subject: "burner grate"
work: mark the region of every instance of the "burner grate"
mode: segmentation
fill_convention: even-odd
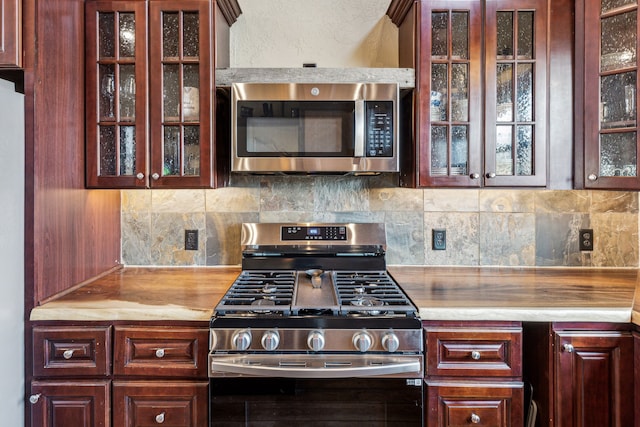
[[[221,315],[232,313],[253,313],[264,314],[281,313],[285,315],[289,315],[296,279],[295,271],[264,271],[244,270],[238,277],[216,307],[216,312]]]
[[[334,283],[338,297],[339,303],[342,308],[342,314],[351,315],[357,314],[370,315],[414,314],[415,308],[401,289],[386,271],[340,271],[335,273]]]

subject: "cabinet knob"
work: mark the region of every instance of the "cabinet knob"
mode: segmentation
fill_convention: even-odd
[[[472,413],[470,419],[471,423],[475,424],[479,424],[481,421],[481,420],[480,416],[474,413]]]
[[[480,360],[481,356],[481,353],[478,351],[472,351],[471,354],[471,358],[474,360]]]
[[[156,350],[155,355],[158,358],[163,358],[165,355],[165,350],[162,348]]]
[[[562,347],[562,351],[566,352],[567,353],[573,353],[574,351],[575,350],[573,345],[568,343],[564,343]]]
[[[145,176],[142,172],[140,172],[136,174],[136,178],[139,180],[143,180]]]
[[[73,356],[74,350],[72,349],[68,349],[63,352],[63,358],[67,360],[71,359]]]
[[[34,394],[29,397],[29,402],[32,404],[36,404],[39,400],[41,396],[41,393],[37,393],[39,394]]]
[[[160,424],[164,423],[165,419],[165,412],[161,412],[163,413],[158,414],[155,418],[156,423]]]
[[[476,180],[474,179],[478,179],[480,178],[480,174],[478,173],[472,173],[470,176],[470,178]]]
[[[158,180],[160,176],[158,173],[153,173],[151,176],[153,180]]]
[[[588,176],[588,180],[592,181],[596,181],[598,178],[599,177],[595,174],[589,174]]]
[[[486,178],[490,178],[488,179],[494,178],[496,177],[496,173],[494,172],[489,172],[486,174]]]

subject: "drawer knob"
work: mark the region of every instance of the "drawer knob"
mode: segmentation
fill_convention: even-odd
[[[481,353],[478,351],[472,351],[471,354],[471,358],[474,360],[480,360],[481,356]]]
[[[71,359],[73,356],[74,350],[70,349],[69,350],[65,350],[63,353],[63,358],[67,360]]]
[[[164,423],[165,419],[165,412],[161,412],[163,413],[158,414],[155,418],[156,423],[160,424]]]
[[[562,345],[562,350],[567,353],[573,353],[574,351],[574,347],[572,344],[566,343]]]
[[[163,358],[165,355],[165,350],[161,348],[156,350],[155,354],[157,358]]]
[[[151,176],[153,180],[158,180],[160,177],[161,176],[157,173],[153,173]]]
[[[480,416],[474,413],[472,413],[470,419],[472,424],[478,424],[482,421],[481,420]]]
[[[137,173],[136,178],[139,180],[143,180],[145,176],[142,172],[138,172],[140,173]]]
[[[29,397],[29,402],[32,404],[36,404],[39,400],[41,396],[41,393],[37,393],[39,394],[34,394]]]

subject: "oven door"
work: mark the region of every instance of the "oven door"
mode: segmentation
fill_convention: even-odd
[[[384,426],[422,426],[423,414],[423,379],[381,378],[357,378],[323,379],[245,377],[220,377],[210,379],[210,426],[308,426],[345,426],[365,425],[369,427]]]

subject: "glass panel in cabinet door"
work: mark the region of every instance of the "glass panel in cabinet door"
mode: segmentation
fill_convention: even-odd
[[[452,38],[452,47],[451,58],[455,60],[468,60],[470,56],[469,53],[469,12],[452,12],[451,16]]]
[[[455,122],[467,122],[469,119],[469,67],[467,63],[452,63],[451,89],[452,97],[451,120]]]
[[[636,75],[636,71],[601,76],[600,122],[601,124],[601,129],[606,129],[632,127],[636,126],[636,87],[637,80]]]
[[[200,130],[199,126],[184,126],[184,163],[183,168],[185,176],[198,176],[200,173]]]
[[[136,130],[135,126],[120,126],[120,175],[127,176],[132,176],[135,174],[136,166]]]
[[[431,40],[431,54],[432,58],[446,59],[448,56],[448,21],[449,19],[448,12],[434,12],[431,16],[432,21]]]
[[[517,84],[516,88],[517,110],[516,109],[517,116],[516,120],[520,122],[530,122],[534,120],[533,114],[534,110],[533,100],[534,88],[534,84],[533,65],[529,63],[521,63],[517,65]]]
[[[180,65],[176,64],[165,64],[163,67],[163,118],[165,122],[178,122],[180,119]]]
[[[115,100],[115,64],[99,64],[98,69],[98,81],[100,82],[99,97],[99,119],[101,122],[115,120],[115,110],[114,106]]]
[[[534,59],[534,12],[530,11],[519,11],[517,15],[518,17],[518,22],[517,55],[519,59]]]
[[[195,64],[196,65],[184,65],[183,70],[183,95],[182,102],[183,120],[186,122],[197,122],[199,119],[199,84],[200,80],[199,71],[199,65]]]
[[[499,11],[496,16],[497,20],[497,42],[496,47],[497,57],[500,59],[512,59],[514,52],[514,33],[513,12],[507,11]]]
[[[170,13],[166,12],[163,13],[162,32],[163,49],[162,56],[165,59],[177,59],[180,55],[179,46],[180,48],[180,27],[179,12],[174,12]]]
[[[601,0],[601,11],[604,13],[611,11],[624,6],[633,5],[637,4],[637,0]]]
[[[98,59],[115,58],[116,54],[115,19],[115,12],[100,12],[98,15]]]
[[[123,13],[125,12],[119,14],[119,58],[131,58],[135,57],[135,17],[134,13]]]
[[[117,171],[116,129],[116,126],[112,125],[107,126],[99,126],[99,165],[98,176],[115,176]]]
[[[435,63],[437,64],[432,64],[431,77],[431,93],[430,112],[432,121],[443,121],[447,120],[447,102],[448,98],[447,94],[448,82],[448,64]]]
[[[455,125],[451,127],[452,134],[451,149],[451,168],[450,175],[468,175],[469,137],[468,126]]]
[[[449,162],[447,126],[431,126],[431,176],[444,176],[448,175],[448,166]]]
[[[607,177],[637,177],[637,134],[634,130],[633,132],[624,132],[608,133],[600,135],[600,176]]]
[[[534,171],[533,170],[533,153],[534,143],[533,126],[529,125],[518,125],[516,135],[516,148],[515,171],[515,175],[524,176],[533,175]]]
[[[629,12],[611,16],[601,19],[601,51],[600,66],[601,72],[605,72],[630,67],[636,66],[637,44],[637,11],[629,11]]]
[[[496,120],[499,122],[509,122],[513,121],[513,64],[509,63],[497,63],[496,80]]]
[[[501,176],[508,176],[513,175],[513,125],[498,125],[496,128],[496,151],[495,155],[496,167],[496,175]]]
[[[163,131],[164,131],[163,150],[163,176],[181,176],[181,164],[180,160],[182,143],[181,142],[180,126],[164,126]]]
[[[195,12],[185,12],[183,15],[183,58],[196,59],[199,57],[199,48],[200,44],[199,37],[199,28],[200,24],[199,19],[199,14]]]
[[[119,70],[119,103],[120,121],[127,122],[135,121],[136,93],[136,88],[135,65],[120,65]]]

